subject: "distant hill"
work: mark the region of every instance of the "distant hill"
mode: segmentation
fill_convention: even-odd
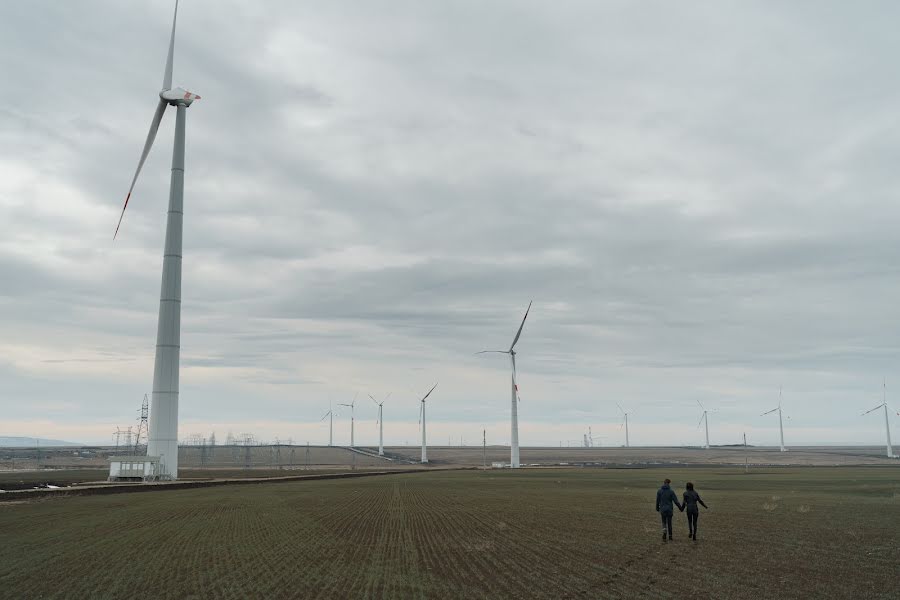
[[[48,447],[53,446],[83,446],[83,444],[74,442],[40,438],[26,437],[0,436],[0,447],[34,447],[39,445]]]

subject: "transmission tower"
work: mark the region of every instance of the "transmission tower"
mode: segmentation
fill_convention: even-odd
[[[132,444],[133,434],[131,425],[127,429],[123,429],[117,426],[116,430],[113,435],[116,440],[115,455],[119,455],[120,450],[120,446],[122,447],[124,452],[126,452],[132,448]]]
[[[278,470],[281,470],[281,441],[276,437],[275,446],[275,465]]]
[[[242,436],[242,443],[244,447],[245,468],[250,469],[252,465],[251,450],[251,446],[255,445],[256,441],[253,435],[245,432]]]
[[[209,454],[209,447],[207,444],[207,438],[201,438],[200,445],[200,455],[201,468],[206,468],[208,462]]]
[[[148,426],[149,406],[147,394],[144,394],[139,423],[134,443],[134,455],[140,455],[146,452],[146,449],[148,437]]]

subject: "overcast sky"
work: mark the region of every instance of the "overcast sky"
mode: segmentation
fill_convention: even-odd
[[[254,2],[183,0],[179,16],[174,82],[203,96],[187,112],[180,436],[251,432],[260,438],[327,444],[327,403],[350,402],[357,393],[357,443],[376,443],[375,406],[365,395],[394,393],[385,404],[385,443],[416,443],[418,395],[440,382],[428,405],[429,439],[492,443],[509,443],[509,359],[475,351],[508,347],[530,299],[535,302],[518,345],[521,444],[552,445],[580,440],[589,425],[605,446],[624,443],[616,401],[631,411],[632,444],[702,443],[697,400],[709,407],[711,442],[777,444],[777,418],[759,414],[776,406],[783,385],[786,444],[884,443],[883,415],[859,415],[881,401],[883,377],[897,428],[900,217],[900,89],[897,3],[798,2],[439,2],[405,1]],[[0,434],[108,443],[116,426],[134,425],[143,396],[151,387],[174,113],[168,112],[115,242],[111,237],[158,98],[173,2],[54,1],[0,2],[0,69],[6,82],[0,107]],[[349,443],[349,412],[345,408],[335,424],[335,443]]]

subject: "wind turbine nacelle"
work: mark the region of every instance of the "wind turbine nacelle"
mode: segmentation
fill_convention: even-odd
[[[170,104],[181,104],[188,106],[195,100],[200,99],[200,96],[180,87],[170,89],[161,91],[159,95],[161,99]]]

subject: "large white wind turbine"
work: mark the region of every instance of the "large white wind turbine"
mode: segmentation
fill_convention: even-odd
[[[616,405],[625,418],[623,422],[625,431],[625,446],[626,448],[630,447],[629,440],[629,436],[628,421],[629,413],[624,410],[617,402]]]
[[[377,422],[379,425],[379,455],[382,456],[384,455],[383,444],[383,403],[389,398],[391,394],[390,393],[379,403],[370,393],[369,396],[372,400],[378,407],[378,417]]]
[[[329,404],[329,410],[320,420],[320,422],[324,420],[327,416],[330,420],[329,435],[329,442],[328,446],[331,447],[333,444],[333,424],[334,412],[330,401]]]
[[[886,401],[886,382],[884,388],[883,402],[877,406],[863,413],[863,416],[867,415],[883,407],[884,412],[886,431],[886,456],[889,458],[895,458],[893,451],[890,433],[890,423],[888,413],[888,407]]]
[[[510,350],[488,350],[479,352],[476,354],[491,353],[501,353],[510,355],[512,369],[511,390],[511,468],[520,468],[520,459],[518,433],[518,425],[517,404],[519,400],[516,379],[516,365],[514,348],[521,335],[523,328],[532,304],[530,301],[520,326],[509,349]]]
[[[421,463],[426,463],[428,462],[427,458],[426,431],[425,404],[427,399],[437,386],[437,382],[426,395],[421,398],[420,403],[420,412],[419,423],[421,426],[422,439],[421,454]]]
[[[777,407],[765,412],[760,415],[763,416],[770,414],[777,411],[778,412],[780,433],[780,451],[783,452],[787,451],[787,450],[784,444],[783,426],[782,409],[782,393],[779,389],[779,403]]]
[[[355,403],[357,399],[357,395],[355,395],[352,403],[338,403],[342,406],[347,406],[351,408],[351,439],[350,446],[351,448],[355,447],[355,437],[354,439],[355,431]]]
[[[703,411],[700,419],[698,423],[698,429],[701,423],[705,423],[705,444],[703,447],[705,450],[710,448],[709,438],[708,423],[708,412],[699,400],[697,402]]]
[[[182,88],[172,86],[175,33],[178,4],[176,0],[175,12],[162,85],[157,105],[143,149],[116,228],[116,237],[136,182],[154,141],[164,113],[170,105],[176,107],[176,123],[162,273],[160,302],[149,427],[147,455],[160,457],[160,477],[176,479],[178,472],[178,424],[181,286],[184,173],[186,110],[199,96]]]

